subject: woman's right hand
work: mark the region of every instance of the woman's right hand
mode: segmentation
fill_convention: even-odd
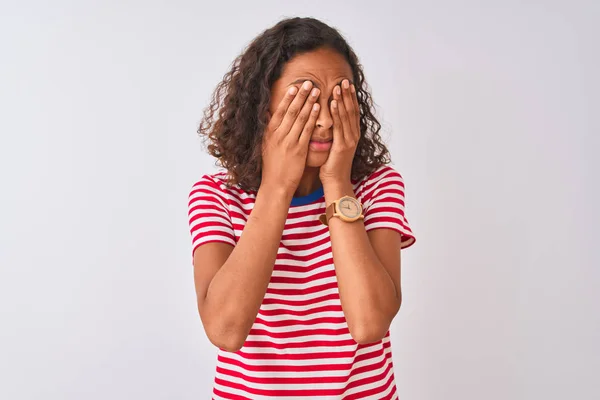
[[[263,137],[262,152],[262,185],[280,188],[293,194],[298,186],[305,169],[309,144],[319,112],[319,106],[316,102],[320,93],[318,88],[312,89],[313,85],[311,81],[305,81],[300,89],[292,87],[288,90],[270,119]]]

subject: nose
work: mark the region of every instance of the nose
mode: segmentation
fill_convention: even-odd
[[[329,130],[333,125],[333,119],[330,112],[329,105],[327,99],[320,100],[320,109],[318,117],[316,122],[316,126],[320,128],[325,130]]]

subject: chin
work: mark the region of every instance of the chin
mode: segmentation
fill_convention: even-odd
[[[309,151],[307,157],[306,166],[309,167],[313,167],[318,168],[325,164],[329,154],[329,152],[315,152]]]

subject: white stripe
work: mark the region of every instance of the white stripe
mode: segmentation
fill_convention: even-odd
[[[316,378],[329,377],[336,378],[349,376],[351,369],[343,370],[331,370],[309,371],[251,371],[235,365],[225,363],[221,363],[220,367],[231,370],[249,377],[254,378]],[[305,384],[302,386],[312,386],[312,384]]]
[[[258,390],[305,390],[309,389],[313,390],[324,389],[332,390],[345,388],[347,384],[346,382],[336,383],[321,383],[299,384],[271,384],[267,386],[260,383],[248,382],[240,378],[217,372],[217,377],[230,382],[240,384]],[[254,394],[248,397],[253,399],[262,398]],[[361,386],[366,387],[367,385]],[[286,400],[289,398],[285,397]]]
[[[217,230],[226,231],[230,233],[234,233],[233,232],[230,226],[230,222],[224,218],[217,217],[213,216],[202,216],[202,217],[193,221],[191,228],[192,232],[202,232],[210,230]],[[202,223],[211,223],[210,225],[200,228],[197,227]]]
[[[324,296],[338,293],[338,287],[331,288],[308,294],[283,294],[266,293],[264,299],[283,300],[291,300],[295,301],[302,300],[309,300],[318,298]],[[321,304],[319,303],[314,303],[310,305],[315,307],[315,304]],[[280,305],[280,306],[288,307],[284,305]],[[280,307],[277,305],[276,309]]]
[[[302,359],[295,360],[285,359],[252,359],[246,358],[236,353],[227,352],[220,350],[219,353],[221,357],[237,361],[249,366],[263,366],[267,365],[274,366],[287,366],[291,365],[298,366],[314,366],[334,364],[339,365],[347,364],[354,361],[354,357],[326,358]],[[263,354],[271,354],[269,351]],[[219,360],[218,365],[223,364]]]
[[[313,245],[312,247],[307,250],[291,250],[285,247],[280,247],[278,250],[278,254],[292,254],[298,257],[304,257],[309,256],[317,252],[331,248],[331,241],[326,239],[330,237],[329,231],[325,231],[318,235],[304,239],[295,239],[281,238],[285,246],[304,246]],[[285,235],[289,235],[293,229],[285,229]],[[315,246],[313,244],[325,240],[327,240],[319,246]],[[301,228],[305,233],[307,228]],[[318,228],[319,232],[322,228]]]
[[[335,329],[335,330],[347,328],[347,323],[323,323],[307,325],[290,325],[274,327],[257,322],[253,324],[252,329],[260,329],[265,330],[272,333],[288,333],[290,334],[295,332],[307,330],[326,329]]]
[[[312,303],[308,305],[293,305],[274,303],[276,304],[265,304],[261,305],[261,309],[270,311],[275,310],[303,311],[308,311],[312,309],[317,308],[329,306],[340,306],[340,299],[331,299]],[[337,293],[337,289],[329,289],[330,294]],[[266,294],[265,298],[271,298],[277,301],[278,297],[268,297]],[[314,316],[318,315],[320,313],[311,314]],[[282,296],[285,300],[286,296]],[[283,314],[286,315],[292,315],[290,314]]]
[[[200,233],[204,233],[214,231],[221,232],[225,233],[221,236],[227,236],[227,237],[232,239],[231,236],[232,233],[230,229],[226,227],[213,225],[211,226],[207,226],[202,228],[198,228],[192,231],[192,234],[194,237],[200,234]],[[212,234],[215,236],[220,236],[222,235]],[[204,238],[200,237],[200,238],[196,240],[201,240]]]
[[[315,236],[304,239],[292,239],[302,245],[306,244],[310,244],[317,241],[322,240],[329,236],[329,232],[327,227],[321,224],[308,227],[310,226],[287,227],[285,230],[285,236],[295,235],[299,234],[306,235],[311,233]],[[320,213],[316,213],[292,220],[288,219],[286,223],[288,225],[295,225],[304,222],[308,222],[317,220]],[[291,239],[284,238],[286,241]]]
[[[378,216],[383,215],[392,216],[401,219],[403,219],[402,215],[404,208],[400,203],[396,202],[377,202],[371,206],[366,214],[371,216],[376,215]],[[379,211],[379,209],[384,207],[391,208],[395,211],[393,212],[387,211]]]
[[[245,346],[241,348],[243,352],[257,354],[307,354],[317,355],[323,353],[330,353],[333,349],[330,347],[324,346],[309,348],[286,348],[282,349],[267,347],[247,347]],[[336,346],[334,351],[338,352],[355,351],[357,344],[351,344],[344,346]]]
[[[268,322],[276,322],[293,320],[300,321],[309,321],[322,318],[339,318],[344,317],[343,311],[324,311],[308,315],[304,315],[298,316],[289,314],[267,315],[259,314],[258,318]]]
[[[301,267],[308,272],[299,273],[304,275],[308,273],[313,273],[310,270],[312,266],[331,258],[330,263],[318,268],[323,268],[329,265],[333,265],[332,260],[332,255],[330,251],[324,254],[317,257],[313,257],[308,261],[304,261],[289,259],[280,259],[276,260],[274,270],[278,272],[285,272],[281,270],[277,271],[277,266],[284,266]],[[289,272],[292,273],[297,273],[295,272]]]
[[[215,203],[202,200],[198,200],[191,204],[190,205],[190,210],[197,207],[198,208],[188,214],[190,220],[197,216],[210,213],[218,215],[222,217],[217,221],[223,220],[226,221],[228,226],[231,225],[230,217],[226,210],[220,208],[220,204],[215,204]],[[209,217],[205,216],[201,217],[202,219],[211,218],[216,218],[212,215]],[[213,208],[208,208],[208,206],[213,206]]]
[[[198,246],[210,241],[221,241],[226,242],[234,246],[235,246],[235,242],[230,238],[226,236],[216,235],[211,235],[207,236],[204,236],[193,242],[193,246],[194,248],[198,247]]]

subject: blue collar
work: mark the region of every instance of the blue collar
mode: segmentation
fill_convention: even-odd
[[[309,204],[317,200],[323,196],[324,194],[324,190],[322,186],[313,192],[305,196],[297,197],[293,197],[292,201],[291,202],[291,206],[300,206]]]

